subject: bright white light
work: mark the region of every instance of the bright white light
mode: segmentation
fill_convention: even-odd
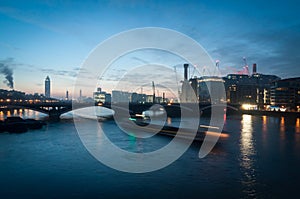
[[[247,104],[242,104],[241,108],[245,110],[257,110],[257,105]]]
[[[282,107],[281,106],[280,111],[285,112],[286,110],[286,108]]]

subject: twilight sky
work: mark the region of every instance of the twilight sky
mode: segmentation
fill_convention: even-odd
[[[283,78],[300,76],[299,64],[300,58],[299,48],[300,44],[300,19],[299,14],[300,2],[291,0],[263,1],[254,0],[250,1],[231,0],[167,1],[125,0],[99,1],[56,1],[52,0],[42,1],[0,0],[0,73],[0,88],[9,89],[5,81],[5,70],[13,70],[14,88],[29,93],[43,93],[45,76],[49,75],[52,81],[52,94],[58,97],[63,96],[66,90],[72,91],[74,83],[78,70],[91,51],[101,42],[117,33],[134,28],[151,27],[159,27],[172,29],[180,32],[194,39],[202,45],[214,60],[220,60],[220,68],[222,75],[239,71],[244,66],[243,57],[247,58],[248,64],[257,63],[258,67],[258,72],[266,74],[274,74]],[[135,56],[134,59],[139,59],[143,59]]]

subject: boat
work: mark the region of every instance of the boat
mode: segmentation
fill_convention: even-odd
[[[194,130],[187,128],[182,128],[170,125],[165,124],[164,126],[153,124],[149,125],[151,120],[150,121],[147,117],[146,121],[143,117],[136,116],[128,119],[132,121],[136,124],[141,127],[143,132],[145,132],[151,134],[157,134],[169,137],[176,137],[184,139],[191,139],[195,141],[199,141],[202,142],[205,138],[207,136],[213,137],[217,137],[222,139],[226,139],[229,135],[228,132],[222,131],[221,134],[218,130],[218,127],[215,127],[203,125],[199,125],[195,137],[193,131]],[[128,132],[135,132],[139,133],[142,130],[139,128],[138,128],[130,123],[125,121],[126,122],[119,123],[121,128],[121,130]]]
[[[11,116],[13,117],[8,117],[3,121],[0,124],[0,132],[4,132],[6,131],[10,133],[22,133],[26,132],[30,129],[39,129],[43,127],[46,123],[42,121],[31,119],[24,119],[18,116]]]
[[[4,121],[4,124],[7,132],[12,133],[20,133],[27,132],[28,130],[25,120],[24,121],[21,117],[15,116],[11,117],[7,117]]]

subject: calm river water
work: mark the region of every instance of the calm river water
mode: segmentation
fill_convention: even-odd
[[[50,122],[40,130],[32,130],[22,134],[0,133],[0,198],[7,198],[286,198],[299,193],[300,181],[300,118],[291,118],[243,115],[239,116],[227,116],[224,128],[231,136],[225,140],[220,141],[209,155],[202,159],[198,159],[200,144],[193,144],[182,157],[167,167],[154,172],[139,174],[126,173],[114,170],[100,163],[90,155],[81,142],[78,135],[71,114],[65,114],[59,122]],[[161,147],[170,141],[168,137],[155,136],[147,141],[131,137],[121,131],[113,121],[107,121],[100,124],[117,146],[129,151],[142,152],[151,151]],[[9,114],[20,114],[24,117],[43,119],[47,116],[28,110]],[[79,120],[88,130],[91,120]],[[5,117],[5,113],[1,112],[0,119]]]

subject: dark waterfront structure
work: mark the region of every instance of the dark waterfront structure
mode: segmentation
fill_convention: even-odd
[[[131,103],[145,104],[146,102],[146,96],[147,98],[146,94],[140,94],[135,92],[131,94],[131,101],[130,99]]]
[[[126,102],[130,101],[131,93],[125,91],[113,90],[112,93],[112,103]]]
[[[250,104],[257,105],[259,109],[263,109],[265,106],[270,104],[270,91],[272,83],[281,79],[277,76],[273,75],[268,75],[255,73],[250,76],[242,74],[229,74],[225,77],[224,77],[227,100],[228,103],[237,104]]]
[[[222,78],[215,76],[204,76],[202,77],[195,77],[190,79],[189,81],[191,86],[197,97],[199,103],[212,103],[214,104],[222,102],[226,102],[224,90],[224,81]],[[212,99],[211,95],[212,96],[214,97]]]
[[[271,101],[271,105],[279,107],[284,108],[291,111],[300,111],[300,77],[296,77],[298,78],[292,78],[284,79],[274,82],[273,83],[271,87],[271,96],[270,94]]]
[[[51,90],[50,83],[50,79],[48,75],[45,80],[45,96],[46,98],[50,98],[50,88]]]
[[[24,92],[13,90],[8,90],[0,89],[0,103],[7,102],[17,102],[28,101],[26,102],[41,101],[46,100],[44,95],[42,94],[35,93],[33,94],[27,94]]]
[[[9,90],[0,89],[0,102],[2,101],[6,101],[7,99],[12,100],[21,99],[25,99],[26,97],[25,92],[17,91],[13,90],[7,91]]]

